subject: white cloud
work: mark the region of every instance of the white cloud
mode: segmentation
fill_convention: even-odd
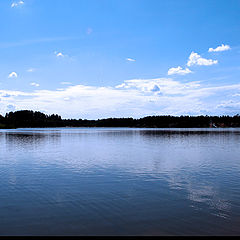
[[[11,6],[13,8],[18,6],[18,4],[16,3],[12,3]]]
[[[220,52],[224,51],[231,50],[231,47],[228,45],[221,44],[223,45],[216,47],[218,48],[212,49],[214,48],[209,48],[209,52]]]
[[[193,115],[206,114],[217,114],[224,113],[224,106],[220,107],[221,102],[230,100],[233,94],[240,91],[240,84],[220,86],[205,86],[198,82],[185,82],[176,81],[170,78],[159,78],[157,79],[139,79],[127,80],[118,86],[114,87],[101,87],[80,85],[70,86],[56,90],[35,90],[31,92],[0,90],[0,97],[1,101],[0,110],[0,114],[5,114],[9,105],[15,106],[16,110],[29,109],[44,112],[48,114],[56,113],[61,115],[65,118],[84,118],[93,119],[111,117],[142,117],[148,115],[182,115],[189,114]],[[237,114],[238,101],[235,101],[235,108],[228,108],[228,111]]]
[[[73,83],[69,82],[61,82],[62,85],[71,85]]]
[[[71,98],[67,97],[66,98],[65,96],[64,101],[70,101]]]
[[[234,111],[235,112],[239,114],[240,110],[240,101],[238,101],[230,99],[231,100],[228,100],[224,101],[224,100],[218,105],[217,106],[218,109],[222,109],[225,114],[228,114],[230,111],[230,113]]]
[[[61,59],[72,61],[76,60],[74,58],[74,57],[68,55],[63,53],[64,52],[60,52],[56,51],[54,53],[56,57],[56,58]]]
[[[11,8],[14,8],[20,6],[24,4],[24,1],[21,0],[17,2],[13,2],[11,5]]]
[[[187,64],[189,67],[194,65],[207,66],[213,65],[218,63],[218,61],[216,60],[202,58],[200,55],[194,52],[192,52],[189,58],[189,60]]]
[[[127,61],[131,62],[135,62],[137,60],[130,58],[126,58]]]
[[[192,89],[198,88],[201,84],[199,82],[195,82],[181,83],[170,78],[159,78],[157,79],[141,79],[125,80],[123,84],[116,86],[116,89],[123,89],[132,90],[130,91],[136,90],[147,95],[162,95],[166,96],[175,95],[183,95],[187,90]],[[160,90],[156,92],[156,89]]]
[[[63,57],[65,56],[61,53],[59,53],[55,56],[59,57]]]
[[[38,87],[41,85],[39,84],[34,82],[30,84],[31,86]]]
[[[31,68],[27,70],[27,72],[31,72],[29,73],[34,72],[37,70],[35,68]]]
[[[19,75],[15,72],[13,72],[9,74],[8,77],[9,78],[17,78],[18,76]]]
[[[63,53],[55,51],[55,55],[58,57],[64,57],[66,55],[63,55]]]
[[[179,74],[177,75],[185,75],[193,72],[188,68],[184,69],[183,68],[179,66],[180,67],[174,68],[170,68],[168,72],[169,77],[171,75]]]

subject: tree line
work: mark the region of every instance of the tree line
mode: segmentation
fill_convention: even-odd
[[[56,114],[51,115],[47,115],[41,112],[24,110],[25,111],[19,111],[7,113],[4,117],[0,115],[0,128],[4,129],[17,128],[34,128],[57,127],[124,127],[147,128],[204,128],[215,127],[213,128],[222,127],[240,127],[240,115],[230,116],[164,116],[151,116],[138,119],[128,118],[113,118],[93,120],[73,119],[62,119],[62,117]]]

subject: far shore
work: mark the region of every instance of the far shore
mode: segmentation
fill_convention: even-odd
[[[161,116],[149,116],[138,119],[130,118],[111,118],[94,120],[78,119],[62,119],[62,117],[56,114],[48,115],[40,112],[36,112],[27,110],[22,110],[24,111],[19,111],[7,113],[4,117],[0,115],[0,129],[7,129],[30,128],[155,128],[153,129],[162,128],[171,128],[169,129],[178,128],[222,128],[220,129],[229,128],[240,128],[240,115],[230,116]]]

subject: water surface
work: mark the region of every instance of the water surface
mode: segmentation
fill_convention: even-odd
[[[34,129],[0,130],[0,235],[240,235],[240,129],[146,129],[64,128],[62,129]]]

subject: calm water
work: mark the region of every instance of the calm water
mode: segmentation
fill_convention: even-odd
[[[211,130],[207,129],[171,129],[92,129],[82,128],[72,129],[34,129],[0,130],[0,235],[226,235],[240,235],[240,129]]]

